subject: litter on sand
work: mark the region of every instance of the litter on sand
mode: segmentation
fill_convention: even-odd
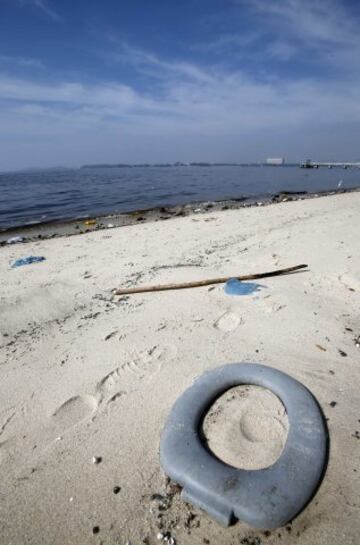
[[[88,220],[84,222],[86,226],[87,224],[87,226],[96,225],[97,223],[97,221],[95,220]]]
[[[18,259],[11,265],[12,268],[16,268],[21,266],[30,264],[34,263],[38,263],[44,261],[45,261],[46,258],[42,256],[26,256],[26,257]]]
[[[155,292],[171,290],[175,290],[192,288],[212,285],[214,284],[225,283],[230,279],[235,278],[239,281],[244,281],[275,276],[280,276],[296,272],[306,268],[307,264],[301,264],[296,266],[283,269],[280,269],[267,272],[244,275],[236,277],[222,277],[196,281],[183,283],[149,286],[116,289],[112,292],[116,295],[125,295],[138,293]]]
[[[14,236],[16,237],[12,237],[7,240],[7,244],[14,244],[19,243],[24,241],[23,237],[19,236]]]
[[[224,287],[225,294],[239,296],[249,295],[253,293],[259,292],[264,286],[255,282],[242,282],[235,278],[230,278],[226,283]]]

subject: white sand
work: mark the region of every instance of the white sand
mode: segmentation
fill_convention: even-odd
[[[1,545],[43,544],[65,545],[158,543],[155,534],[169,530],[179,544],[270,544],[358,544],[360,539],[359,432],[359,405],[360,351],[353,339],[360,333],[360,259],[359,254],[360,192],[270,206],[205,214],[51,240],[0,248],[0,541]],[[280,529],[267,536],[240,523],[226,530],[206,515],[182,502],[177,494],[160,499],[151,495],[170,492],[158,462],[160,431],[175,400],[203,371],[226,362],[261,362],[283,370],[304,383],[316,395],[328,419],[331,441],[330,461],[324,481],[314,500],[288,529]],[[261,281],[266,287],[256,294],[244,297],[226,296],[222,286],[133,296],[125,300],[111,295],[111,289],[123,285],[181,281],[256,272],[299,264],[309,263],[310,272]],[[256,461],[227,436],[222,445],[240,463],[267,463],[269,453],[281,451],[285,431],[276,435],[273,422],[268,423],[266,440],[256,443],[267,455]],[[45,255],[46,262],[11,270],[8,262],[28,254]],[[264,422],[251,415],[240,426],[253,443],[259,438],[250,426],[253,419],[264,430]],[[252,415],[256,414],[260,402],[253,398]],[[118,494],[113,493],[114,486],[122,487]],[[98,534],[91,534],[94,526],[99,526]],[[96,465],[92,457],[103,457]]]
[[[260,469],[268,467],[275,463],[281,454],[285,445],[289,426],[285,408],[277,396],[268,390],[260,387],[247,385],[240,385],[227,391],[215,401],[205,417],[202,428],[208,447],[219,459],[234,467],[244,469]]]

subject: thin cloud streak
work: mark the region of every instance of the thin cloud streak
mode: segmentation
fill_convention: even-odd
[[[53,20],[55,21],[59,21],[61,20],[61,16],[47,5],[44,0],[34,0],[34,5],[41,10]]]
[[[193,49],[235,59],[246,59],[263,65],[274,60],[281,63],[292,62],[294,58],[301,58],[303,62],[311,64],[318,63],[319,67],[335,68],[343,73],[347,71],[351,74],[355,67],[360,67],[360,36],[357,23],[352,15],[339,0],[320,0],[316,2],[309,0],[233,0],[233,4],[239,7],[238,16],[242,17],[242,10],[246,8],[257,23],[258,30],[250,30],[237,34],[232,31],[228,33],[224,33],[211,42],[196,45]]]
[[[9,65],[13,67],[14,65],[19,67],[37,69],[44,69],[44,64],[40,59],[27,57],[19,57],[3,55],[0,55],[0,65]]]
[[[54,9],[50,7],[46,1],[47,0],[16,0],[18,1],[18,5],[22,6],[31,5],[33,6],[49,17],[51,19],[56,22],[58,22],[62,20],[62,18]]]
[[[154,92],[151,96],[130,86],[111,82],[89,85],[78,82],[64,82],[56,85],[38,84],[28,81],[0,76],[0,98],[9,113],[33,117],[59,116],[70,113],[69,121],[72,126],[76,126],[76,119],[84,120],[87,116],[103,124],[119,123],[128,129],[135,124],[139,129],[151,120],[154,132],[163,130],[166,125],[176,134],[177,129],[187,127],[196,131],[206,128],[219,131],[223,134],[270,127],[302,126],[315,118],[322,124],[341,122],[360,122],[360,105],[358,99],[360,92],[360,78],[351,87],[340,81],[330,87],[325,82],[308,79],[290,82],[279,80],[260,82],[252,79],[237,71],[226,73],[212,69],[208,72],[186,62],[187,79],[181,79],[184,74],[184,64],[174,63],[170,72],[167,62],[157,58],[155,63],[151,54],[143,57],[139,71],[146,70],[147,64],[152,70],[156,65],[162,93]],[[31,106],[37,106],[33,111]]]
[[[138,72],[159,79],[163,79],[174,76],[195,80],[200,82],[211,83],[212,79],[211,74],[191,63],[183,61],[173,61],[171,62],[161,59],[153,53],[132,47],[125,43],[118,43],[115,41],[118,49],[110,54],[110,62],[117,62],[133,66]]]

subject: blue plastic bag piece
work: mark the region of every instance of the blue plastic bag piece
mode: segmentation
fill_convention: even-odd
[[[264,286],[254,282],[242,282],[235,278],[230,278],[226,283],[224,287],[225,294],[238,296],[249,295],[255,293],[261,290]]]
[[[42,256],[29,256],[22,258],[18,259],[12,264],[12,268],[16,268],[21,266],[40,262],[45,261],[46,258]]]

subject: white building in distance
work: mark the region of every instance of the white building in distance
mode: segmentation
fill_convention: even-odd
[[[285,159],[283,158],[267,158],[265,164],[268,165],[279,166],[284,165],[285,161]]]

